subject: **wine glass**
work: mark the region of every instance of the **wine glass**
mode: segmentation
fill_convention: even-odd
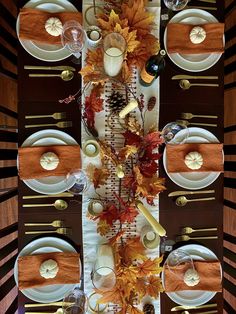
[[[178,122],[171,122],[164,126],[164,127],[162,130],[161,135],[167,145],[167,143],[176,144],[180,144],[184,143],[187,139],[189,135],[189,129],[184,125]]]
[[[173,11],[178,11],[183,9],[187,4],[189,0],[164,0],[164,2],[167,8]]]
[[[63,28],[61,36],[62,45],[71,52],[75,56],[74,60],[75,64],[80,62],[81,52],[84,46],[86,36],[84,31],[82,27],[77,21],[71,20],[66,22],[63,26]]]
[[[84,292],[77,287],[76,287],[71,291],[64,297],[62,305],[62,309],[64,314],[81,314],[86,313],[87,305],[87,298]]]
[[[169,254],[166,261],[166,265],[173,274],[174,274],[182,280],[184,276],[184,273],[183,273],[181,278],[179,274],[179,269],[181,266],[182,265],[187,265],[186,269],[194,269],[194,266],[192,258],[189,254],[185,252],[180,249],[176,249]]]
[[[89,187],[89,181],[87,177],[85,172],[83,170],[79,169],[72,172],[67,175],[67,178],[69,178],[72,176],[74,177],[74,181],[75,181],[74,185],[68,189],[68,192],[72,193],[74,195],[79,195],[86,191]]]

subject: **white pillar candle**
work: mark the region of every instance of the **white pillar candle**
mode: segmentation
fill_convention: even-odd
[[[122,67],[123,59],[123,52],[119,49],[115,47],[111,47],[106,50],[104,54],[104,67],[105,71],[109,76],[113,77],[119,74],[120,71]]]
[[[101,203],[99,202],[93,202],[92,207],[93,211],[95,214],[99,214],[103,211],[103,207]]]
[[[97,41],[100,37],[100,33],[96,30],[94,30],[89,33],[89,38],[94,41]]]
[[[153,241],[155,238],[156,237],[155,232],[151,231],[150,231],[146,233],[146,239],[149,241]]]
[[[97,254],[96,269],[97,273],[103,276],[106,276],[110,274],[114,269],[114,258],[112,248],[110,245],[104,244],[99,246]]]

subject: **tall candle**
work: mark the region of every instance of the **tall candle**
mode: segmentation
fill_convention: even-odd
[[[115,47],[111,47],[106,50],[104,54],[104,67],[105,71],[108,75],[112,77],[118,75],[121,69],[123,61],[123,52],[119,49]]]

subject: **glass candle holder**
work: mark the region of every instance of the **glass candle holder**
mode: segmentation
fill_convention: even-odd
[[[108,33],[110,34],[106,35],[103,41],[104,59],[104,67],[106,74],[112,77],[114,77],[118,75],[122,67],[123,62],[126,50],[126,42],[124,38],[121,34],[117,33]]]
[[[96,293],[92,293],[88,298],[88,308],[89,312],[90,312],[94,314],[101,313],[99,314],[105,313],[106,310],[108,306],[108,304],[99,304],[98,301],[102,296],[102,295]]]
[[[90,215],[94,216],[98,216],[103,212],[104,208],[104,207],[103,203],[99,200],[91,200],[89,203],[88,207],[88,211]]]
[[[97,21],[98,17],[99,14],[103,13],[103,8],[99,6],[97,6],[91,5],[93,6],[89,6],[85,11],[85,13],[84,15],[86,23],[91,26],[92,25],[98,25]]]
[[[92,284],[93,282],[94,287],[101,291],[106,291],[110,290],[115,286],[116,282],[115,264],[113,252],[112,247],[108,244],[102,244],[98,246],[97,252],[97,256],[92,273],[91,274]]]
[[[141,238],[142,244],[143,244],[145,248],[149,249],[153,249],[157,248],[160,243],[160,238],[159,236],[153,229],[150,225],[147,225],[143,227],[141,231]]]

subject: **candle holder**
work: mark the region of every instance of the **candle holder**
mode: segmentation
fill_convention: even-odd
[[[88,45],[94,48],[98,46],[102,39],[102,32],[100,28],[96,26],[93,25],[88,28],[86,32],[87,37],[87,41]]]
[[[141,231],[141,238],[142,244],[143,244],[145,248],[150,249],[154,249],[158,247],[160,243],[160,238],[159,236],[153,229],[150,225],[147,225],[143,227]]]
[[[107,304],[99,304],[98,301],[102,296],[102,295],[96,293],[92,293],[88,298],[88,309],[90,313],[96,314],[101,313],[99,314],[105,313],[106,310],[108,306]]]
[[[106,35],[103,41],[104,59],[104,69],[107,75],[113,77],[117,76],[119,73],[122,67],[123,62],[126,50],[126,42],[124,38],[121,34],[117,33],[113,32],[115,33],[110,33]]]
[[[91,6],[90,6],[85,10],[85,14],[84,15],[86,23],[91,26],[93,25],[97,25],[98,23],[97,24],[98,15],[102,13],[103,13],[103,8],[99,6],[93,5]]]
[[[95,157],[99,154],[100,150],[100,147],[97,141],[93,140],[87,140],[83,145],[83,146],[82,150],[84,154],[88,157]]]
[[[88,207],[88,211],[90,215],[94,216],[98,216],[103,212],[104,208],[104,207],[103,203],[99,200],[91,200],[89,203]]]

